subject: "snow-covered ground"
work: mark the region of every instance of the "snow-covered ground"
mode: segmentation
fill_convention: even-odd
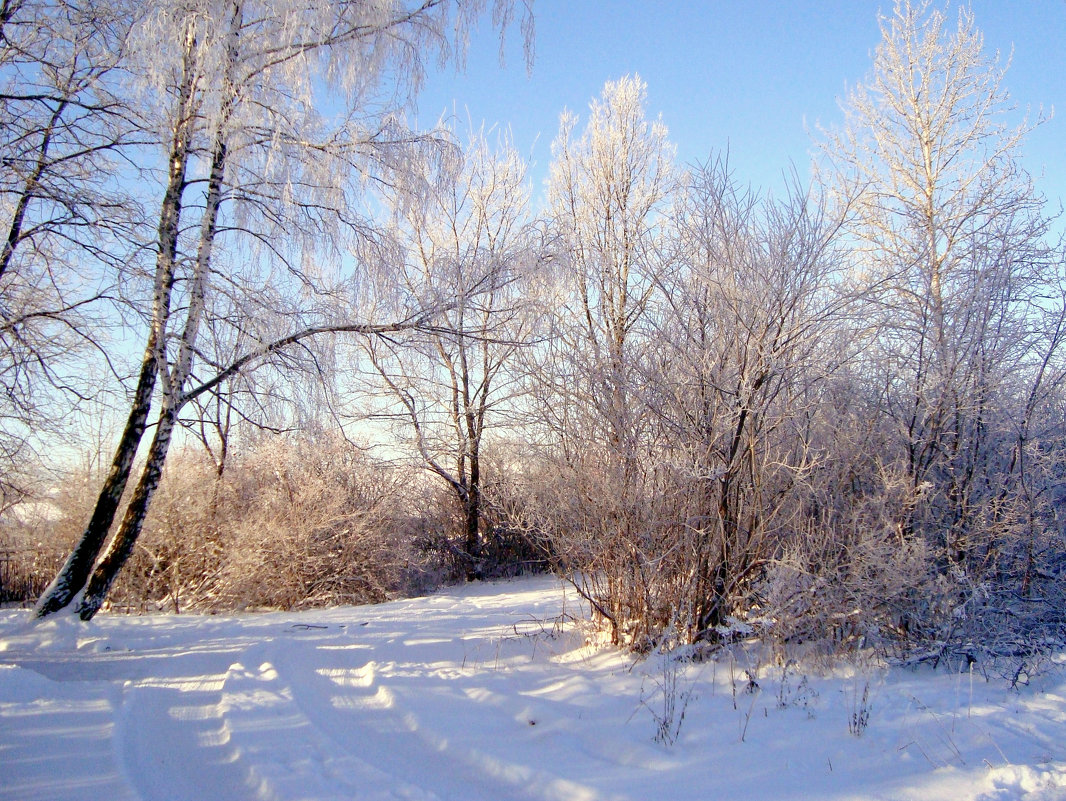
[[[236,801],[243,799],[454,799],[462,801],[644,799],[1066,799],[1066,670],[1053,668],[1017,691],[978,676],[896,670],[754,666],[737,654],[676,670],[658,655],[642,662],[587,640],[587,628],[568,622],[582,613],[575,596],[548,577],[451,589],[430,597],[369,607],[228,617],[102,615],[87,626],[67,618],[33,625],[26,611],[0,612],[0,799],[60,801],[64,799]],[[655,740],[661,723],[668,724],[664,701],[671,695],[684,718],[673,746]]]

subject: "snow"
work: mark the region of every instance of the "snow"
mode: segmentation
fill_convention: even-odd
[[[423,799],[600,801],[630,799],[1028,799],[1066,799],[1066,669],[1057,664],[1017,689],[979,675],[877,667],[760,664],[742,648],[703,664],[679,663],[657,654],[641,661],[605,646],[580,619],[583,610],[575,595],[554,579],[544,577],[450,589],[430,597],[364,607],[226,617],[101,615],[87,625],[69,617],[34,623],[28,611],[0,611],[0,800],[149,799],[225,800]],[[656,741],[660,721],[676,742]],[[676,704],[672,726],[663,703],[671,696]]]

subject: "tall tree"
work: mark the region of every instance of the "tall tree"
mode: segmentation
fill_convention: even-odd
[[[833,184],[850,205],[849,234],[856,250],[856,278],[869,286],[870,311],[880,322],[872,331],[866,375],[881,389],[881,409],[893,428],[898,460],[910,486],[909,500],[900,510],[903,533],[925,531],[937,542],[942,565],[975,566],[987,553],[989,488],[1002,479],[995,476],[1005,423],[1017,412],[1015,385],[1031,380],[1034,335],[1031,312],[1044,283],[1042,275],[1049,258],[1041,199],[1015,156],[1029,125],[1009,126],[1011,107],[1002,83],[1004,68],[983,54],[983,40],[970,9],[960,8],[955,26],[931,3],[899,0],[881,23],[882,37],[870,76],[852,91],[844,105],[846,123],[824,146]]]
[[[592,402],[604,437],[619,467],[625,462],[636,429],[632,402],[639,328],[648,308],[660,262],[656,248],[663,210],[674,187],[673,146],[667,141],[667,129],[661,120],[648,120],[644,108],[647,87],[637,75],[606,83],[601,98],[592,102],[584,132],[576,134],[577,114],[563,113],[558,136],[553,145],[548,188],[551,220],[559,251],[559,271],[567,294],[558,325],[572,351],[591,362],[582,366],[592,384],[590,397],[581,400]]]
[[[660,279],[663,300],[659,318],[659,345],[648,369],[649,405],[658,423],[665,459],[675,464],[674,480],[681,488],[672,583],[681,589],[680,606],[690,614],[676,621],[689,636],[709,638],[744,599],[794,527],[802,489],[818,457],[807,437],[818,412],[818,388],[833,360],[831,331],[844,309],[844,297],[832,289],[840,275],[833,240],[835,230],[818,199],[796,185],[782,201],[739,187],[723,158],[691,170],[673,216],[673,268]]]
[[[44,432],[56,433],[73,408],[96,393],[100,370],[88,368],[93,361],[108,367],[108,328],[115,324],[118,275],[129,278],[137,261],[136,207],[119,178],[129,174],[121,159],[144,138],[131,104],[119,93],[130,28],[140,13],[137,4],[38,0],[8,0],[0,8],[0,255],[0,491],[7,496],[19,467],[21,446]]]
[[[539,381],[543,415],[576,479],[599,481],[585,493],[595,500],[580,557],[586,581],[607,582],[606,590],[591,589],[586,595],[609,600],[599,605],[618,639],[629,620],[644,620],[648,590],[645,572],[650,556],[646,507],[641,496],[647,459],[647,428],[640,391],[640,364],[647,345],[649,310],[663,262],[660,249],[665,213],[675,187],[674,151],[662,120],[649,120],[645,111],[646,87],[638,76],[607,82],[599,99],[592,102],[584,131],[577,133],[578,116],[564,112],[553,148],[548,187],[550,220],[558,285]]]
[[[243,234],[262,246],[231,252],[231,256],[276,263],[297,276],[313,297],[318,293],[314,272],[305,267],[322,232],[353,231],[349,201],[360,177],[403,168],[412,136],[397,123],[393,110],[420,85],[425,55],[435,51],[445,57],[462,46],[467,27],[484,4],[390,0],[369,3],[220,0],[178,0],[157,4],[137,32],[144,47],[132,60],[158,100],[155,110],[167,165],[157,226],[156,262],[151,318],[134,402],[94,513],[69,560],[36,606],[40,616],[65,607],[85,587],[78,613],[88,619],[99,609],[113,580],[131,552],[162,471],[175,425],[184,405],[199,389],[190,389],[203,319],[209,308],[211,292],[225,271],[216,266],[223,233],[237,242]],[[96,559],[110,530],[158,387],[160,402],[144,467],[123,518],[98,564]],[[311,326],[260,344],[222,373],[227,375],[263,356],[323,330],[374,331],[380,327],[350,319],[337,323]],[[343,109],[339,116],[323,111],[326,95]],[[279,247],[271,235],[285,229],[287,247]],[[496,7],[506,13],[511,4],[503,0]],[[216,386],[222,375],[200,387]],[[239,291],[239,280],[224,284]]]

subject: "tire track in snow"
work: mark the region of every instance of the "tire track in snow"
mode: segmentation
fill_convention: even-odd
[[[135,787],[142,801],[166,801],[177,798],[197,799],[201,801],[234,801],[251,797],[251,777],[237,750],[230,741],[221,713],[220,704],[224,675],[127,682],[118,719],[115,748],[129,782]]]
[[[340,648],[310,649],[298,656],[290,650],[278,650],[275,666],[309,721],[344,750],[393,773],[398,786],[404,784],[408,766],[416,766],[418,775],[432,776],[436,793],[425,791],[425,797],[447,801],[498,801],[505,799],[529,799],[533,801],[599,801],[606,797],[587,785],[560,777],[540,767],[520,764],[478,748],[455,742],[453,738],[429,727],[412,711],[404,707],[396,692],[389,688],[385,674],[394,665],[367,659],[367,650],[359,651],[359,666],[350,666]],[[457,714],[468,700],[455,698]],[[610,798],[625,801],[620,795]]]
[[[406,799],[410,801],[433,801],[436,797],[376,766],[370,762],[342,748],[306,715],[302,706],[294,701],[294,686],[279,674],[274,665],[275,654],[285,651],[287,646],[275,647],[266,645],[245,657],[244,664],[234,665],[227,676],[221,702],[222,715],[233,742],[240,750],[242,761],[247,762],[249,772],[258,784],[258,798],[305,798],[326,801],[356,798],[367,801]]]
[[[342,749],[313,724],[293,700],[293,690],[279,676],[269,659],[273,648],[266,644],[246,649],[223,675],[133,683],[127,682],[117,744],[125,770],[143,801],[163,801],[177,798],[216,801],[288,799],[391,801],[431,801],[436,798]]]
[[[111,801],[136,801],[136,789],[128,780],[114,746],[118,734],[114,711],[121,703],[121,691],[108,684],[49,678],[43,671],[0,663],[0,801],[54,801],[58,798],[105,798]]]

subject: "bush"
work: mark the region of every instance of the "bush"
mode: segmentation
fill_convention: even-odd
[[[285,609],[376,602],[404,593],[416,581],[423,562],[403,513],[405,480],[402,473],[372,461],[339,437],[303,437],[270,438],[233,460],[220,479],[208,461],[193,453],[180,454],[169,466],[133,559],[114,590],[113,603],[139,609],[169,601],[173,608],[215,611],[266,607]]]

